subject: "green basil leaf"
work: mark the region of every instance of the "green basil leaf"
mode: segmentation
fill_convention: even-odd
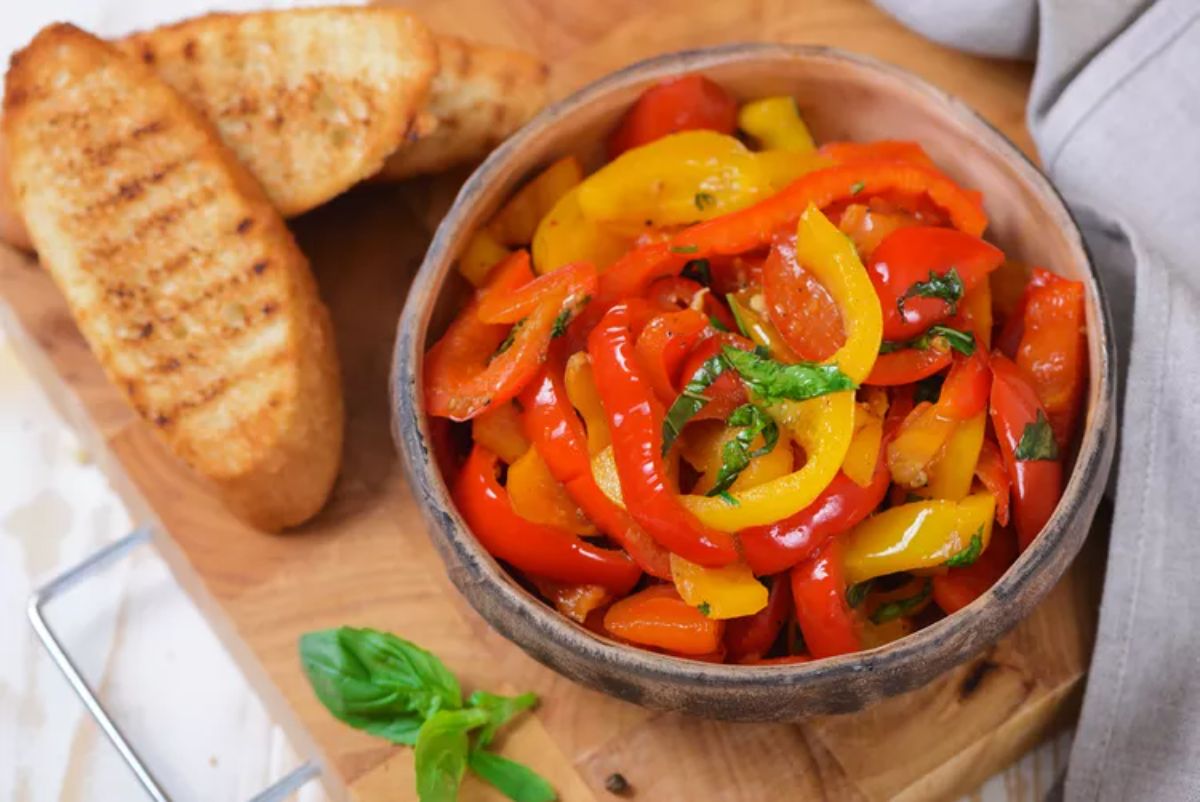
[[[481,749],[474,749],[469,756],[469,767],[479,776],[515,802],[554,802],[558,797],[552,786],[542,777],[526,766]]]
[[[722,349],[724,357],[739,374],[751,390],[762,400],[768,404],[782,399],[801,401],[831,393],[856,389],[856,384],[836,366],[804,362],[792,364],[785,364],[755,353],[750,353],[726,346]]]
[[[456,679],[436,656],[394,635],[373,630],[344,627],[305,634],[300,640],[300,655],[303,668],[318,698],[334,715],[353,726],[362,728],[363,720],[387,722],[399,719],[430,716],[442,709],[456,709],[462,707],[461,692]],[[400,724],[399,731],[407,732],[409,724]]]
[[[904,311],[904,301],[912,297],[919,297],[940,298],[948,303],[951,315],[957,312],[957,304],[963,297],[965,289],[960,276],[956,269],[952,267],[943,275],[939,275],[934,271],[930,270],[929,277],[926,281],[916,282],[907,289],[904,294],[897,299],[897,307],[903,317]]]
[[[870,579],[854,584],[848,587],[846,593],[846,601],[849,607],[856,608],[862,603],[870,591],[874,581],[873,579]]]
[[[475,691],[468,700],[468,705],[473,708],[481,709],[488,713],[489,719],[477,738],[477,746],[482,748],[491,743],[497,729],[509,721],[513,716],[536,705],[538,701],[537,695],[531,692],[512,697],[492,694],[485,691]]]
[[[417,792],[420,802],[456,802],[459,785],[467,767],[470,746],[467,732],[488,723],[488,712],[477,709],[460,710],[441,710],[432,715],[421,728],[415,744],[415,768]]]
[[[663,439],[662,454],[666,455],[673,443],[689,420],[698,413],[710,399],[702,393],[726,370],[727,364],[719,354],[705,361],[691,378],[665,415],[663,425]]]
[[[931,347],[935,338],[939,337],[945,340],[947,346],[967,356],[974,355],[976,344],[974,337],[971,333],[962,331],[941,325],[933,325],[923,334],[909,341],[885,341],[880,344],[879,354],[886,354],[905,349],[925,350]]]
[[[1042,410],[1038,410],[1036,420],[1025,425],[1017,447],[1014,453],[1015,458],[1020,461],[1051,461],[1059,459],[1059,450],[1051,427],[1045,414]]]
[[[710,286],[712,282],[711,267],[708,259],[701,258],[688,261],[681,270],[681,276],[688,279],[693,280],[705,286]]]
[[[396,714],[395,717],[375,719],[351,715],[339,717],[343,722],[377,737],[383,738],[393,743],[410,746],[415,744],[419,731],[425,720],[425,715],[417,713]]]
[[[754,404],[744,404],[733,411],[727,420],[728,425],[735,427],[742,427],[735,437],[724,444],[722,451],[722,464],[719,469],[713,488],[708,491],[707,496],[719,496],[726,492],[740,474],[749,464],[751,459],[762,456],[770,452],[778,442],[779,432],[777,424],[763,409]],[[761,434],[765,443],[757,449],[751,450],[754,439]]]
[[[739,332],[745,337],[752,339],[741,313],[742,308],[741,304],[734,295],[730,294],[725,297]]]
[[[523,319],[515,323],[493,353],[487,359],[488,364],[499,356],[504,353],[514,344],[517,333],[526,320]]]
[[[983,544],[982,540],[983,530],[982,524],[977,531],[972,535],[969,544],[961,551],[953,555],[944,562],[945,566],[958,568],[970,566],[975,563],[983,550]]]
[[[702,601],[696,608],[702,615],[706,617],[710,616],[711,612],[711,605],[706,601]]]
[[[723,332],[729,332],[728,328],[720,319],[715,316],[709,316],[709,323],[715,330]]]
[[[932,593],[932,582],[927,580],[915,596],[890,602],[881,606],[869,617],[874,624],[881,624],[909,614],[927,600]]]

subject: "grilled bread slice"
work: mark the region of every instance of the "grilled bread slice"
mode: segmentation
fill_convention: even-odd
[[[285,217],[299,214],[326,202],[379,170],[387,156],[403,145],[425,102],[438,61],[432,38],[419,19],[401,9],[384,7],[342,7],[203,16],[128,37],[117,44],[124,52],[142,60],[215,125],[225,143],[259,181],[273,203]]]
[[[71,25],[48,26],[14,58],[7,77],[4,117],[15,196],[41,258],[63,292],[85,338],[110,377],[180,458],[213,482],[230,505],[251,524],[269,531],[300,523],[320,509],[335,479],[341,451],[343,412],[332,329],[308,265],[260,185],[221,142],[211,124],[143,63]]]
[[[493,148],[531,118],[546,103],[548,70],[542,62],[528,55],[507,49],[468,42],[455,37],[438,35],[436,39],[439,65],[425,110],[435,121],[432,131],[401,148],[388,158],[378,178],[396,180],[416,175],[437,172],[462,163],[481,160]]]

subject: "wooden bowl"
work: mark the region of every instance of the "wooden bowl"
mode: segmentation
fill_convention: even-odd
[[[875,701],[920,686],[994,642],[1034,608],[1063,574],[1085,540],[1106,481],[1114,450],[1114,357],[1108,308],[1078,228],[1050,182],[1006,138],[959,101],[903,71],[867,58],[822,47],[750,44],[691,51],[654,58],[609,75],[547,109],[492,154],[468,180],[437,231],[404,308],[395,345],[392,381],[393,433],[434,542],[455,585],[488,622],[538,660],[576,681],[638,704],[716,718],[742,720],[792,720],[809,715],[856,711]],[[432,455],[421,382],[423,354],[461,304],[468,289],[453,267],[470,233],[487,219],[522,181],[554,159],[572,152],[599,163],[599,143],[643,88],[665,77],[698,70],[742,99],[792,94],[817,140],[917,139],[950,177],[985,193],[990,236],[1012,258],[1049,267],[1086,285],[1090,378],[1085,429],[1063,498],[1044,531],[991,590],[968,607],[908,637],[870,651],[791,666],[743,666],[710,664],[665,656],[611,642],[576,625],[521,588],[476,541],[454,505]]]

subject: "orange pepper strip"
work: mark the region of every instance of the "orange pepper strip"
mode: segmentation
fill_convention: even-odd
[[[989,438],[984,440],[976,467],[975,474],[993,496],[996,503],[996,519],[1000,526],[1007,526],[1009,521],[1010,491],[1010,479],[1007,472],[998,446]]]
[[[929,347],[924,349],[907,348],[894,352],[880,355],[874,364],[863,384],[879,386],[891,386],[906,385],[935,374],[951,364],[953,355],[949,346],[944,349],[937,347],[937,337]]]
[[[745,209],[692,226],[675,236],[666,252],[698,258],[716,254],[733,254],[745,252],[768,244],[777,231],[794,226],[809,204],[822,208],[843,199],[892,191],[923,193],[947,213],[955,227],[974,236],[982,235],[988,221],[976,198],[939,172],[916,164],[887,161],[867,161],[831,167],[805,174],[778,193]]]
[[[1016,363],[1030,380],[1045,409],[1060,449],[1065,449],[1074,431],[1087,378],[1084,290],[1082,283],[1064,279],[1041,268],[1034,268],[1024,312],[1024,329],[1016,354]]]
[[[898,161],[907,162],[936,170],[936,166],[920,144],[912,141],[892,140],[879,140],[870,142],[837,141],[824,144],[818,150],[819,154],[838,164],[845,164],[876,160]]]
[[[671,585],[655,585],[614,603],[604,616],[604,629],[623,640],[688,656],[702,656],[721,650],[725,623],[721,621],[707,618],[697,609],[684,602]]]
[[[508,292],[487,291],[481,299],[477,314],[482,322],[497,324],[501,323],[514,324],[530,315],[551,295],[563,294],[566,305],[574,305],[594,294],[597,286],[597,276],[595,268],[587,262],[578,262],[560,267]]]
[[[710,324],[708,320],[701,312],[691,309],[686,309],[678,312],[663,314],[650,321],[637,338],[636,351],[647,376],[660,401],[668,406],[674,402],[678,393],[675,388],[679,381],[683,363]]]

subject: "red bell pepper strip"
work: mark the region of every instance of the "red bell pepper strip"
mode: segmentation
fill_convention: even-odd
[[[477,316],[486,323],[502,323],[513,324],[527,317],[541,305],[546,297],[561,293],[567,306],[573,306],[594,295],[597,287],[597,274],[595,268],[588,262],[578,262],[563,266],[507,292],[488,290],[482,294]]]
[[[675,401],[683,363],[710,325],[706,316],[692,308],[663,314],[650,321],[637,338],[636,350],[642,366],[659,400],[668,407]]]
[[[778,231],[793,228],[809,203],[823,209],[836,201],[854,197],[866,197],[891,190],[923,193],[947,213],[956,228],[973,236],[981,235],[988,221],[976,198],[939,172],[915,164],[887,161],[871,161],[830,167],[805,174],[779,192],[747,208],[691,226],[675,236],[671,245],[675,252],[690,254],[691,258],[707,257],[713,254],[738,254],[767,245]]]
[[[646,144],[669,134],[689,130],[712,130],[730,135],[736,128],[737,103],[722,87],[700,75],[692,74],[664,80],[646,90],[626,113],[621,122],[608,138],[607,149],[611,160],[630,148]]]
[[[893,386],[906,385],[940,372],[951,364],[954,353],[947,347],[943,349],[932,344],[924,349],[907,348],[884,354],[880,354],[863,384],[878,386]]]
[[[443,336],[426,354],[424,370],[425,395],[429,414],[459,421],[468,420],[495,406],[511,400],[534,376],[547,353],[565,296],[561,289],[544,295],[519,327],[482,322],[478,314],[480,306],[489,291],[513,286],[522,275],[532,279],[527,254],[519,252],[493,270],[488,284],[467,306],[451,324]],[[497,350],[511,333],[512,341],[501,353]]]
[[[628,509],[635,519],[660,545],[694,563],[708,567],[719,567],[735,561],[738,555],[733,538],[728,534],[704,525],[684,507],[669,483],[661,451],[664,412],[639,364],[626,308],[619,304],[609,311],[589,336],[588,349],[598,390],[610,424],[616,468]]]
[[[795,234],[791,236],[783,236],[776,239],[763,267],[763,294],[769,319],[789,346],[805,361],[823,361],[837,351],[846,341],[845,328],[837,305],[827,291],[796,259]]]
[[[1017,558],[1018,554],[1016,539],[1010,529],[998,528],[993,531],[989,544],[973,564],[959,568],[950,568],[946,573],[932,577],[934,602],[948,615],[968,605],[982,595],[998,581]]]
[[[747,287],[762,284],[762,274],[766,253],[748,253],[729,256],[708,256],[710,273],[712,277],[712,290],[720,296],[731,294]]]
[[[986,438],[983,443],[976,467],[975,474],[995,499],[995,519],[1000,526],[1008,526],[1010,511],[1010,480],[999,449],[990,438]]]
[[[725,371],[703,392],[710,400],[693,416],[692,420],[715,419],[724,420],[738,407],[747,402],[746,387],[734,371]],[[719,332],[700,342],[684,362],[676,390],[682,390],[684,385],[699,371],[704,362],[720,353],[726,345],[749,351],[753,351],[753,343],[741,336],[730,332]]]
[[[548,364],[521,395],[526,435],[538,450],[555,479],[563,483],[569,495],[598,529],[620,544],[644,571],[659,578],[670,579],[669,554],[640,528],[628,513],[612,502],[598,487],[592,475],[584,430],[577,415],[567,399],[558,364]]]
[[[821,658],[854,652],[861,649],[861,641],[854,618],[845,597],[847,587],[843,572],[841,540],[834,538],[829,540],[810,558],[791,569],[790,577],[797,622],[804,637],[805,644],[813,657]]]
[[[701,296],[701,311],[711,319],[715,319],[727,330],[736,330],[736,323],[728,307],[711,291],[705,293],[705,287],[698,282],[681,276],[668,276],[654,280],[647,293],[647,297],[651,302],[662,305],[664,309],[673,310],[691,308],[697,296]]]
[[[753,615],[727,620],[724,641],[727,657],[731,662],[741,662],[747,659],[761,658],[774,644],[792,608],[791,591],[789,577],[781,574],[772,578],[766,607]]]
[[[974,353],[970,358],[956,354],[951,368],[942,386],[937,405],[940,416],[958,420],[967,420],[974,417],[986,409],[988,402],[991,379],[991,375],[987,362],[986,354],[978,344]]]
[[[840,471],[825,490],[807,507],[791,516],[771,524],[740,530],[739,535],[745,560],[756,575],[770,575],[787,569],[808,558],[829,539],[862,521],[878,507],[886,494],[890,479],[885,457],[886,449],[881,447],[878,463],[870,485],[861,486]]]
[[[872,142],[837,141],[824,144],[817,150],[821,155],[838,164],[846,164],[867,161],[876,161],[880,160],[908,162],[932,169],[937,169],[934,163],[918,142],[895,140],[881,140]]]
[[[963,295],[987,279],[988,274],[1003,264],[1004,256],[1000,250],[978,238],[953,229],[925,226],[899,228],[880,243],[873,253],[867,270],[879,296],[883,314],[883,338],[890,341],[904,341],[918,336],[932,325],[948,318],[956,310],[960,295],[953,305],[943,298],[908,295],[919,282],[928,282],[933,275],[944,277],[953,269],[961,282]]]
[[[651,586],[613,604],[604,615],[603,624],[605,630],[623,641],[660,648],[670,652],[699,658],[719,651],[725,624],[721,621],[708,618],[694,607],[683,601],[672,585],[662,584]]]
[[[627,593],[639,579],[642,570],[622,551],[597,548],[564,529],[536,523],[523,518],[513,510],[506,491],[496,480],[498,457],[477,443],[460,473],[454,489],[455,501],[468,525],[488,552],[522,571],[565,584],[594,584],[604,586],[620,596]]]
[[[1002,354],[994,353],[990,359],[993,375],[990,405],[990,416],[1012,489],[1012,511],[1019,545],[1022,551],[1029,545],[1052,515],[1062,493],[1062,464],[1059,458],[1018,459],[1017,452],[1023,438],[1034,435],[1038,426],[1049,426],[1044,409],[1028,381],[1016,365]],[[1057,445],[1051,437],[1050,445]]]
[[[1087,378],[1084,290],[1082,283],[1064,279],[1041,268],[1035,268],[1024,304],[1023,331],[1016,354],[1016,364],[1030,380],[1047,413],[1060,448],[1065,449],[1070,441],[1080,409]]]

